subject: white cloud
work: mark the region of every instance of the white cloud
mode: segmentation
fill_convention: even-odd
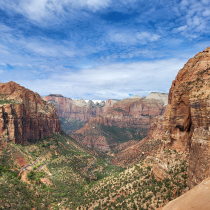
[[[207,9],[203,11],[203,16],[210,16],[210,9]]]
[[[140,32],[142,33],[137,33],[136,35],[137,39],[144,41],[148,41],[146,40],[151,41],[156,41],[161,37],[159,35],[155,34],[151,34],[147,32]]]
[[[176,59],[167,59],[169,60],[164,60],[145,62],[139,62],[124,64],[126,63],[119,63],[100,66],[88,69],[84,69],[77,72],[63,72],[63,68],[57,73],[51,74],[48,78],[33,80],[33,82],[19,80],[18,82],[27,87],[43,95],[46,95],[52,93],[60,93],[67,97],[76,98],[78,97],[86,99],[94,99],[98,100],[101,99],[105,100],[111,98],[116,98],[121,99],[129,96],[129,94],[138,94],[142,96],[149,94],[152,91],[157,91],[168,92],[169,89],[179,69],[182,68],[186,60]]]
[[[144,45],[148,43],[148,42],[152,42],[157,41],[160,37],[159,35],[151,33],[145,32],[146,31],[140,32],[132,32],[128,31],[118,32],[112,31],[109,33],[109,37],[112,42],[118,43],[122,43],[126,45],[131,45],[139,43],[140,44]]]
[[[173,30],[172,31],[176,33],[180,33],[184,36],[188,38],[196,38],[206,33],[209,33],[210,29],[209,23],[210,19],[210,11],[208,6],[207,8],[208,3],[210,7],[210,2],[206,0],[201,1],[191,0],[184,0],[180,3],[179,8],[180,12],[181,10],[181,14],[180,16],[177,20],[179,21],[181,26],[178,27]]]
[[[70,12],[68,15],[75,12],[74,9],[86,8],[94,11],[105,8],[110,4],[111,0],[76,0],[78,1],[72,0],[17,0],[19,1],[9,2],[0,2],[0,8],[1,8],[8,11],[9,12],[15,11],[25,16],[33,21],[34,21],[38,22],[46,20],[51,21],[57,17],[61,17],[66,15],[67,13],[65,9],[67,8]]]
[[[3,73],[5,71],[1,70],[0,69],[0,73]]]

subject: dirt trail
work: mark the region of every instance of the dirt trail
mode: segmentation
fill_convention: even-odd
[[[25,165],[21,170],[29,170],[27,168],[36,164],[40,159],[40,158],[48,152],[46,149],[33,163],[29,165]],[[47,164],[45,164],[41,166],[36,170],[40,169],[38,170],[42,169],[40,167],[44,168],[43,167]],[[56,143],[56,141],[53,145],[55,150],[56,147],[55,145]],[[57,154],[57,153],[54,149],[56,156]]]
[[[27,171],[23,171],[23,173],[21,175],[21,180],[29,184],[31,183],[28,181],[27,175]]]
[[[82,175],[86,172],[91,165],[95,163],[96,159],[94,156],[94,160],[83,170]]]
[[[94,176],[93,172],[98,171],[101,167],[102,171],[104,167],[105,168],[107,165],[107,163],[105,163],[105,165],[100,167],[100,168],[92,170],[90,175],[89,176],[89,177],[93,177]]]
[[[34,165],[38,162],[38,161],[47,151],[44,151],[32,164],[24,166],[22,169],[23,170],[29,170],[26,168]]]
[[[43,167],[47,165],[47,163],[40,166],[40,167],[36,169],[38,171],[42,169]]]

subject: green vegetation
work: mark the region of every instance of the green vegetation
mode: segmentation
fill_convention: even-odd
[[[52,134],[51,137],[38,141],[30,141],[28,145],[18,145],[9,142],[5,143],[6,140],[0,139],[1,152],[0,157],[0,208],[5,209],[9,208],[16,209],[90,209],[154,209],[158,206],[161,206],[181,194],[186,185],[187,174],[186,173],[187,165],[186,161],[180,161],[180,156],[177,151],[167,150],[164,151],[166,162],[170,155],[177,155],[175,162],[168,172],[168,177],[161,181],[157,181],[151,173],[154,164],[155,156],[140,162],[135,165],[125,169],[116,166],[110,165],[110,159],[99,155],[92,155],[84,148],[63,132],[63,134]],[[21,166],[27,165],[33,163],[35,164],[26,168],[28,170],[21,170]],[[44,167],[39,170],[43,165]]]
[[[113,108],[113,110],[120,112],[124,112],[124,110],[118,107],[119,108]]]
[[[65,118],[65,119],[60,117],[62,126],[62,128],[66,133],[70,134],[78,130],[84,126],[86,122],[82,121],[83,120],[79,120],[72,118]]]
[[[98,209],[145,209],[155,209],[166,204],[166,203],[180,195],[187,186],[186,183],[187,174],[186,176],[187,165],[186,161],[176,161],[171,168],[169,176],[161,181],[157,181],[154,175],[151,175],[152,166],[154,165],[154,161],[145,159],[145,160],[133,166],[122,172],[113,174],[91,185],[86,191],[86,196],[85,202],[81,205],[81,209],[91,209],[89,208]],[[176,152],[171,151],[171,155],[175,154],[180,157],[183,155]],[[167,157],[161,161],[167,161],[168,156]],[[168,155],[170,154],[164,153]]]
[[[95,133],[88,133],[86,134],[93,135],[99,135],[107,137],[107,141],[111,144],[110,145],[118,143],[124,143],[130,140],[141,140],[146,137],[147,133],[148,133],[148,129],[140,128],[124,128],[126,127],[121,128],[116,126],[105,126],[102,124],[97,123],[93,126],[95,126]]]
[[[50,206],[55,209],[59,209],[58,204],[66,208],[67,206],[71,209],[74,209],[84,201],[80,199],[86,197],[85,193],[87,188],[91,187],[97,181],[103,179],[111,174],[121,172],[123,169],[109,164],[109,159],[102,160],[100,155],[96,157],[95,163],[83,174],[81,173],[94,158],[74,140],[64,133],[62,135],[58,134],[52,134],[51,137],[38,141],[34,140],[30,140],[28,145],[17,145],[8,141],[6,145],[4,138],[0,140],[0,146],[4,144],[0,158],[0,202],[0,208],[5,208],[22,209],[25,204],[24,210],[33,208],[40,209],[46,209]],[[20,163],[24,161],[21,165],[26,165],[35,161],[38,157],[42,157],[32,166],[28,167],[25,171],[21,170]],[[37,169],[45,164],[47,165],[43,169],[39,170]],[[48,180],[48,185],[42,181],[43,178]],[[23,182],[22,179],[27,179],[30,183]],[[12,185],[13,189],[9,189]],[[20,177],[18,175],[20,171]]]
[[[14,102],[15,101],[9,100],[4,100],[0,99],[0,104],[13,104]]]

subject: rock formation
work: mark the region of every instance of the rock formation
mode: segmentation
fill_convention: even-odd
[[[42,99],[38,94],[31,91],[19,85],[14,82],[10,82],[6,83],[0,83],[0,135],[8,136],[8,139],[12,140],[14,143],[18,143],[25,144],[28,140],[35,139],[39,139],[44,137],[42,136],[50,136],[51,132],[57,133],[62,131],[60,119],[58,117],[56,110],[54,106],[42,100]]]
[[[153,98],[151,99],[161,100],[165,103],[163,104],[166,105],[168,104],[168,94],[164,93],[155,92],[151,92],[146,98],[146,99],[150,99]]]
[[[62,95],[58,94],[51,94],[48,96],[41,97],[44,98],[42,99],[50,103],[55,105],[58,113],[58,115],[61,119],[63,130],[69,134],[78,130],[85,125],[85,123],[89,121],[91,119],[103,114],[108,108],[113,106],[118,100],[109,99],[106,102],[102,101],[100,103],[96,102],[94,104],[94,102],[90,100],[86,102],[85,100],[81,99],[74,99],[63,97]]]
[[[62,118],[71,118],[84,121],[85,122],[89,121],[90,119],[99,115],[103,113],[103,103],[99,104],[95,104],[91,101],[87,102],[87,103],[82,99],[75,99],[75,100],[68,98],[62,96],[62,95],[51,94],[48,96],[41,97],[44,98],[42,99],[50,103],[55,105],[58,113],[58,116]]]
[[[149,134],[151,138],[159,139],[163,140],[164,144],[173,149],[181,151],[189,151],[188,185],[192,187],[198,184],[207,177],[210,176],[210,123],[210,47],[199,53],[188,61],[182,69],[178,73],[175,80],[173,81],[170,89],[167,110],[162,118],[154,118],[150,128],[151,132]]]
[[[192,209],[198,210],[196,209],[202,210],[206,210],[210,208],[210,178],[203,180],[199,185],[198,185],[183,195],[168,203],[163,209],[164,210],[194,210]]]
[[[105,104],[106,111],[103,114],[91,119],[85,126],[76,132],[72,134],[72,138],[73,137],[87,146],[92,147],[96,149],[105,151],[109,151],[115,147],[120,149],[119,144],[120,144],[130,140],[140,140],[146,136],[148,132],[149,126],[153,118],[158,115],[162,115],[165,111],[166,107],[163,100],[158,100],[151,98],[148,99],[137,97],[136,96],[132,98],[127,98],[120,101],[109,100],[105,103],[113,107],[106,108]]]

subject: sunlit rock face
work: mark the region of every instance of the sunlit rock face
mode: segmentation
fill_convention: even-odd
[[[42,99],[50,103],[55,105],[58,113],[58,116],[62,118],[72,118],[86,122],[90,120],[92,118],[102,114],[104,112],[104,108],[107,107],[109,107],[109,103],[107,101],[106,105],[104,101],[103,101],[99,103],[94,103],[94,102],[90,100],[86,103],[83,99],[73,99],[64,97],[61,95],[53,94],[51,94],[48,96],[41,97],[44,98]]]
[[[146,136],[148,132],[150,124],[153,118],[158,115],[162,115],[165,111],[166,107],[163,100],[159,100],[152,98],[140,98],[139,96],[135,96],[132,98],[127,98],[120,101],[111,101],[109,100],[106,102],[113,106],[107,108],[105,104],[106,111],[103,114],[91,119],[85,126],[76,132],[72,134],[72,137],[76,139],[86,145],[92,148],[99,150],[106,151],[110,151],[111,147],[114,148],[122,148],[118,145],[130,140],[140,140]],[[131,144],[125,144],[128,146]]]
[[[169,143],[168,145],[172,148],[183,151],[188,150],[189,152],[188,184],[192,187],[198,184],[207,177],[210,177],[210,99],[210,49],[208,46],[204,51],[199,53],[188,61],[182,69],[181,69],[173,82],[169,92],[168,105],[167,109],[163,116],[165,118],[161,119],[155,118],[151,124],[153,132],[150,132],[151,138],[157,137],[162,140]],[[157,124],[159,120],[160,124]]]
[[[205,210],[209,209],[210,205],[210,178],[207,178],[198,185],[191,190],[189,191],[185,194],[168,203],[163,209],[164,210],[190,210],[194,209]]]
[[[11,140],[15,143],[25,144],[30,139],[40,139],[46,136],[50,136],[51,132],[57,133],[62,131],[60,119],[59,120],[55,106],[44,101],[38,94],[31,91],[19,85],[14,82],[9,82],[7,83],[0,83],[0,135],[6,137]]]
[[[152,92],[145,98],[147,99],[151,99],[152,98],[158,100],[162,100],[163,101],[165,106],[168,104],[168,94],[166,93]]]

